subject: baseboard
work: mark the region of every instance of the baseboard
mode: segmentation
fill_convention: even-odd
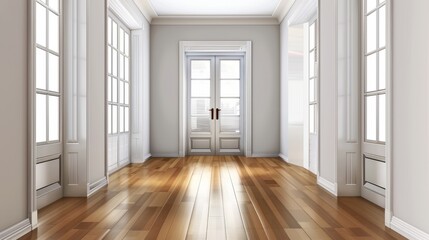
[[[143,158],[143,161],[141,162],[144,162],[150,158],[151,157],[153,156],[149,153],[150,154],[146,154]]]
[[[421,230],[413,226],[394,216],[393,216],[390,224],[392,229],[407,238],[414,240],[429,240],[429,234],[424,232]]]
[[[277,153],[271,154],[273,153],[253,153],[251,157],[262,158],[270,158],[279,157],[279,154]]]
[[[103,177],[103,178],[93,183],[88,185],[88,192],[87,197],[89,197],[95,193],[103,187],[107,185],[108,181],[107,182],[107,177]]]
[[[288,157],[285,155],[281,153],[277,156],[279,157],[283,160],[288,163]]]
[[[135,159],[132,159],[131,163],[134,164],[139,164],[143,163],[151,157],[152,156],[149,152],[149,154],[147,154],[142,158],[136,161],[133,160]]]
[[[26,218],[28,219],[26,219],[11,227],[1,232],[0,233],[0,239],[4,240],[8,240],[17,239],[21,237],[26,234],[32,230],[31,226],[30,219]]]
[[[152,156],[150,157],[162,158],[160,157],[169,158],[175,158],[179,157],[179,154],[177,153],[154,153],[150,155]]]
[[[338,191],[337,184],[335,183],[333,183],[323,178],[324,177],[317,176],[317,184],[335,196],[338,196]]]

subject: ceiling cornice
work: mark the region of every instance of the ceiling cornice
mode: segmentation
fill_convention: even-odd
[[[136,4],[140,9],[150,24],[157,25],[278,25],[284,18],[287,14],[291,8],[295,0],[280,0],[279,3],[271,16],[159,16],[156,12],[151,3],[150,0],[134,0]]]
[[[151,24],[154,25],[279,25],[277,18],[271,17],[258,17],[248,16],[246,17],[242,16],[236,17],[238,16],[176,16],[178,17],[173,16],[169,17],[157,17],[152,20]]]

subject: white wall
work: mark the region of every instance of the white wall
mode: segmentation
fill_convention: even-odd
[[[429,177],[429,97],[429,33],[427,29],[429,1],[425,0],[411,0],[409,1],[394,1],[393,10],[393,67],[393,144],[392,148],[393,186],[393,215],[419,229],[429,233],[429,223],[428,219],[429,207],[429,193],[428,189]]]
[[[253,154],[262,155],[278,155],[280,148],[279,144],[280,133],[280,40],[279,26],[162,26],[152,25],[151,30],[151,115],[151,154],[162,156],[177,156],[179,149],[179,107],[178,103],[179,97],[179,41],[183,40],[196,41],[208,40],[219,41],[229,40],[252,41],[253,73],[252,79],[253,95],[252,105]]]
[[[280,105],[280,156],[286,161],[288,157],[288,93],[288,82],[287,84],[288,78],[287,74],[288,64],[288,35],[289,37],[288,28],[288,21],[282,21],[280,27],[280,55],[281,53],[280,60],[281,64],[280,75],[280,92],[281,90],[280,97],[281,102]]]
[[[28,168],[30,161],[28,153],[29,149],[28,140],[27,124],[28,114],[28,99],[27,50],[28,24],[27,26],[28,15],[27,8],[31,7],[27,0],[7,0],[2,2],[2,6],[0,9],[0,28],[2,32],[2,36],[0,39],[1,52],[0,57],[0,67],[2,87],[0,89],[0,110],[1,114],[0,121],[0,147],[2,167],[0,169],[0,190],[1,194],[0,215],[0,233],[4,230],[28,218],[27,209],[28,198],[27,194]]]
[[[337,35],[336,28],[337,21],[336,4],[336,0],[325,0],[319,2],[320,38],[320,50],[319,89],[320,93],[319,98],[319,132],[320,136],[319,157],[319,173],[320,177],[328,181],[332,184],[336,184],[336,175],[337,127],[337,81],[337,50]]]

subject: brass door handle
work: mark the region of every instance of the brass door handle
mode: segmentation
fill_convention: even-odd
[[[208,110],[211,112],[211,118],[213,121],[214,117],[214,108],[212,108]]]
[[[221,111],[221,109],[217,108],[216,109],[216,120],[220,119],[219,118],[219,111]]]

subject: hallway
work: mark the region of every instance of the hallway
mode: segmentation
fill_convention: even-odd
[[[39,211],[39,228],[20,239],[203,239],[404,239],[399,235],[384,227],[384,213],[382,209],[361,198],[335,198],[317,186],[315,176],[302,168],[290,165],[277,158],[253,158],[222,156],[194,156],[183,158],[153,158],[142,164],[136,164],[126,167],[111,175],[109,185],[89,198],[64,198]]]

